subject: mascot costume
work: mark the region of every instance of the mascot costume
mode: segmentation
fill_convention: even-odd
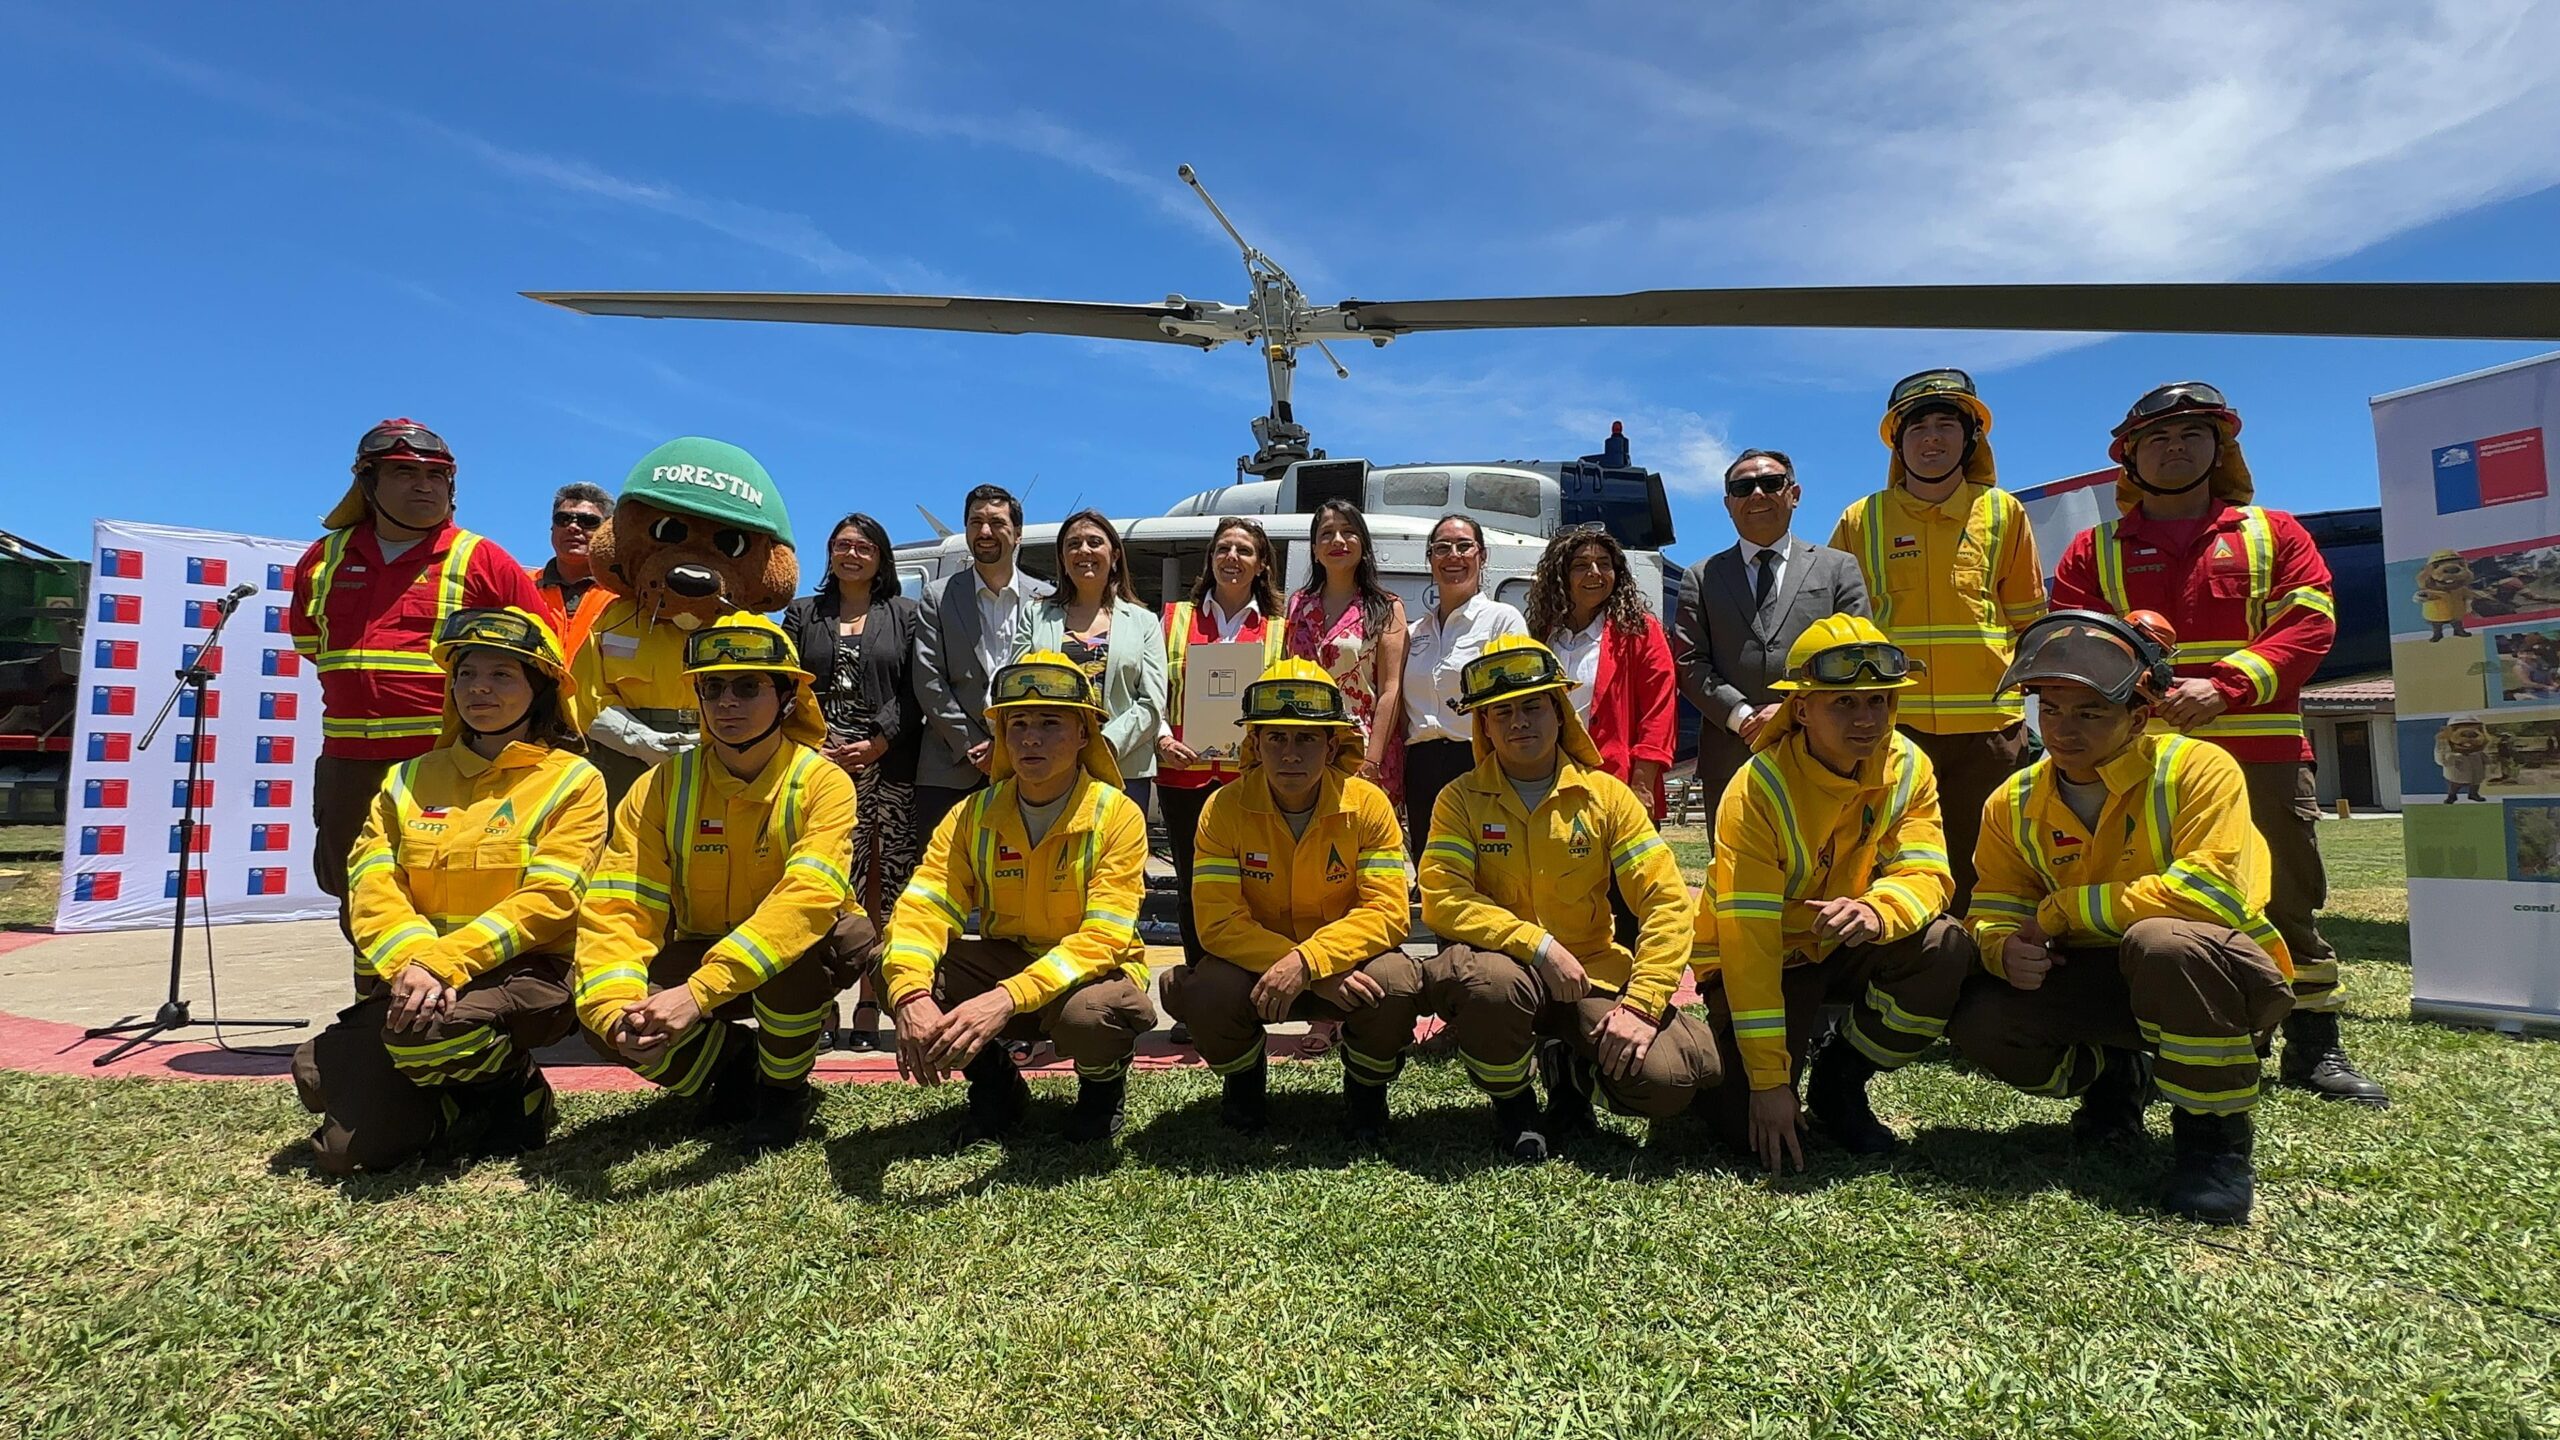
[[[2453,802],[2466,791],[2470,800],[2486,801],[2480,789],[2488,779],[2492,740],[2489,730],[2479,717],[2470,715],[2452,717],[2438,730],[2434,745],[2434,757],[2446,780],[2446,802]]]
[[[574,676],[595,752],[614,804],[649,767],[699,744],[699,714],[683,660],[684,636],[732,611],[771,612],[791,600],[799,580],[793,534],[783,501],[763,467],[748,452],[722,441],[685,436],[660,445],[633,466],[610,517],[591,542],[591,571],[611,598],[574,658]]]
[[[2469,636],[2466,623],[2472,615],[2477,583],[2474,571],[2458,552],[2448,549],[2434,552],[2420,569],[2415,597],[2430,628],[2430,642],[2443,640],[2448,624],[2454,636]]]

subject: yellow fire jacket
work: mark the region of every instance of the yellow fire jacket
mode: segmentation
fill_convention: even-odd
[[[1367,780],[1328,772],[1304,837],[1293,836],[1270,793],[1267,775],[1257,765],[1212,795],[1202,819],[1195,852],[1191,898],[1202,944],[1211,954],[1258,973],[1296,949],[1316,980],[1338,975],[1402,942],[1410,929],[1401,827],[1383,790]]]
[[[706,1013],[773,978],[827,934],[845,905],[857,800],[852,780],[805,745],[786,741],[756,777],[740,780],[706,750],[688,752],[652,769],[623,797],[603,865],[594,877],[580,918],[576,1000],[582,1023],[601,1034],[625,1006],[647,999],[647,966],[672,938],[718,938],[687,985]]]
[[[1997,695],[1998,681],[2013,657],[2015,638],[2046,611],[2046,593],[2032,529],[2019,501],[1998,487],[1968,480],[1940,504],[1924,504],[1899,484],[1855,501],[1843,513],[1828,544],[1859,559],[1874,620],[1896,643],[1928,666],[1919,686],[1901,692],[1898,722],[1933,735],[2000,730],[2024,717],[2021,703]]]
[[[1914,935],[1945,908],[1953,892],[1936,781],[1928,756],[1897,732],[1884,750],[1852,776],[1841,777],[1811,755],[1800,730],[1755,754],[1720,802],[1708,883],[1700,895],[1694,961],[1700,971],[1721,970],[1739,1049],[1753,1089],[1784,1087],[1792,1079],[1782,984],[1785,967],[1817,962],[1837,946],[1815,935],[1814,902],[1853,897],[1873,906],[1883,927],[1880,944]]]
[[[1533,815],[1526,811],[1498,763],[1488,757],[1445,789],[1437,801],[1419,870],[1425,924],[1441,938],[1531,962],[1549,934],[1580,960],[1596,988],[1618,992],[1626,1004],[1657,1018],[1668,1008],[1688,955],[1695,923],[1692,899],[1671,854],[1651,822],[1646,806],[1624,783],[1597,768],[1561,755],[1555,788]],[[1615,942],[1608,893],[1613,876],[1641,926],[1634,954]]]
[[[693,710],[699,703],[682,659],[685,631],[672,624],[649,624],[633,600],[599,593],[586,603],[607,605],[571,659],[572,676],[581,702],[580,714],[591,720],[607,707],[665,710]]]
[[[1148,983],[1145,949],[1134,929],[1143,893],[1147,846],[1143,813],[1121,790],[1081,774],[1061,814],[1038,846],[1030,843],[1021,817],[1016,780],[999,780],[953,809],[937,829],[892,914],[881,973],[891,1008],[931,989],[935,972],[952,938],[966,933],[1017,943],[1040,958],[1002,984],[1018,1012],[1034,1012],[1079,983],[1119,970],[1141,988]]]
[[[2144,918],[2167,917],[2227,926],[2251,937],[2290,979],[2293,958],[2263,913],[2272,885],[2269,851],[2252,822],[2239,763],[2216,744],[2167,734],[2146,734],[2098,771],[2109,795],[2093,830],[2084,826],[2061,797],[2052,760],[2042,759],[1991,794],[1975,854],[1978,878],[1967,919],[1988,968],[1999,974],[2001,945],[2031,917],[2059,944],[2093,946],[2121,942],[2130,926]]]
[[[605,783],[594,767],[578,755],[528,743],[514,743],[489,760],[456,742],[394,766],[372,806],[352,855],[349,876],[350,923],[358,949],[357,972],[390,980],[414,962],[456,988],[521,954],[569,954],[586,881],[606,843]]]

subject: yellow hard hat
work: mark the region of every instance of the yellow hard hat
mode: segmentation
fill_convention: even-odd
[[[1779,691],[1897,690],[1918,684],[1912,676],[1925,670],[1867,617],[1836,614],[1814,622],[1795,642],[1789,652],[1786,678],[1773,682],[1770,688]]]
[[[553,628],[542,617],[518,607],[459,609],[445,618],[429,648],[434,662],[450,675],[460,651],[472,648],[492,649],[518,656],[566,686],[572,682]]]
[[[2447,561],[2462,562],[2463,558],[2459,552],[2451,549],[2441,549],[2428,556],[2428,563],[2433,564]]]
[[[684,641],[684,670],[687,675],[729,672],[779,672],[793,675],[804,684],[814,684],[814,677],[801,667],[794,644],[783,628],[762,613],[734,611],[689,634]]]
[[[1481,654],[1461,668],[1461,696],[1451,706],[1462,715],[1488,703],[1546,691],[1566,692],[1577,687],[1549,647],[1526,634],[1505,634],[1489,640]]]
[[[1101,782],[1118,788],[1122,782],[1118,764],[1102,725],[1109,715],[1086,672],[1060,651],[1031,651],[997,670],[988,685],[989,700],[983,712],[993,736],[989,775],[999,781],[1010,778],[1014,768],[1001,717],[1008,710],[1046,707],[1079,710],[1092,718],[1080,759],[1084,769]]]
[[[1258,680],[1245,688],[1241,724],[1357,730],[1339,686],[1325,668],[1305,658],[1284,658],[1273,663]]]
[[[1887,407],[1879,423],[1879,436],[1888,447],[1898,446],[1901,426],[1910,413],[1925,406],[1950,406],[1969,417],[1978,439],[1992,427],[1992,413],[1979,396],[1970,374],[1960,369],[1942,368],[1918,372],[1897,382],[1890,393]]]

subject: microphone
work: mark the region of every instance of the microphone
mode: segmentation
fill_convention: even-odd
[[[244,600],[258,593],[259,587],[252,583],[244,582],[231,588],[229,592],[229,598],[236,600]]]

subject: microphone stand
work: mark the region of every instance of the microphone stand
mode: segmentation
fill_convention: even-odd
[[[195,695],[182,815],[178,826],[179,867],[171,926],[167,997],[151,1020],[126,1022],[89,1029],[84,1038],[131,1037],[91,1063],[102,1068],[169,1031],[198,1026],[221,1026],[226,1023],[218,1016],[195,1017],[180,992],[187,904],[197,868],[194,838],[200,826],[197,816],[212,671],[203,662],[219,643],[223,629],[240,604],[256,588],[244,585],[216,602],[218,618],[198,650],[196,661],[175,673],[177,681],[136,748],[146,752],[184,693]],[[304,1028],[308,1019],[264,1019],[227,1022],[244,1028]],[[213,961],[209,945],[207,962],[209,975]]]

